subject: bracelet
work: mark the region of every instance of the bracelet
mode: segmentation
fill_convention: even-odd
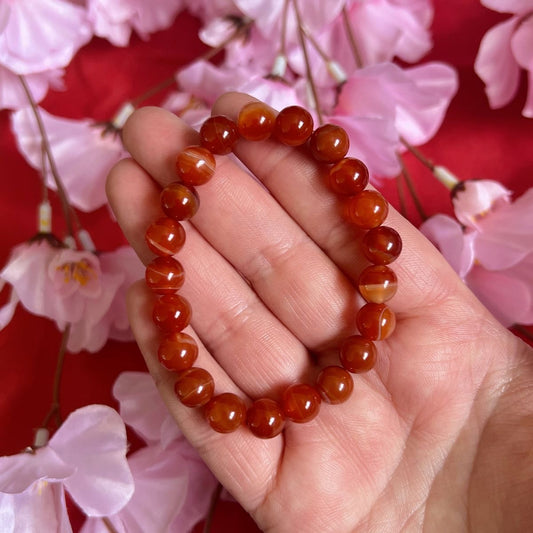
[[[242,107],[236,123],[224,116],[212,116],[205,121],[200,130],[200,146],[188,146],[176,156],[177,180],[161,191],[161,206],[164,214],[148,227],[145,237],[148,247],[157,257],[146,267],[146,284],[158,297],[153,309],[153,321],[163,334],[157,351],[159,360],[166,369],[178,373],[174,391],[183,405],[190,407],[202,407],[207,421],[216,432],[229,433],[246,424],[254,435],[261,438],[272,438],[280,433],[288,420],[298,423],[308,422],[317,416],[322,401],[332,404],[346,402],[353,390],[352,373],[365,372],[373,368],[378,353],[373,341],[385,339],[393,332],[396,323],[395,314],[385,303],[397,292],[397,276],[387,265],[399,256],[402,246],[401,238],[394,229],[382,225],[388,215],[388,203],[379,192],[366,189],[369,178],[367,167],[359,159],[346,157],[349,146],[348,134],[339,126],[326,124],[313,130],[313,119],[308,111],[298,106],[287,107],[277,114],[262,102],[253,102]],[[328,165],[329,188],[344,200],[343,217],[358,228],[367,231],[362,240],[362,251],[370,265],[361,272],[358,281],[359,292],[367,303],[357,312],[356,323],[359,333],[343,340],[339,350],[340,366],[327,366],[319,374],[314,385],[298,382],[287,387],[280,402],[265,398],[256,399],[248,408],[242,398],[232,393],[215,394],[214,378],[204,369],[194,366],[198,353],[198,346],[192,337],[182,331],[189,324],[192,312],[189,302],[178,293],[184,282],[184,269],[174,256],[185,243],[185,231],[180,222],[192,218],[199,208],[199,197],[195,188],[209,181],[215,173],[216,163],[213,154],[228,154],[237,140],[261,141],[271,137],[288,146],[307,145],[312,156],[320,165]]]

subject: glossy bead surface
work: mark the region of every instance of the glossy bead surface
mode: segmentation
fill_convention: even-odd
[[[371,370],[375,364],[377,356],[377,350],[375,344],[370,340],[359,335],[354,335],[345,339],[341,346],[339,355],[342,366],[348,371],[352,373],[362,373]]]
[[[392,334],[395,328],[396,320],[394,312],[384,304],[368,303],[359,310],[356,317],[356,323],[360,333],[364,337],[373,340],[384,340]]]
[[[300,106],[291,106],[284,109],[277,115],[273,133],[274,137],[284,144],[291,146],[298,146],[304,144],[312,134],[313,130],[313,119],[309,112]]]
[[[194,339],[188,334],[181,332],[176,332],[166,335],[161,341],[158,348],[158,358],[160,362],[166,369],[171,371],[180,372],[192,367],[198,356],[198,347]]]
[[[203,124],[199,132],[202,146],[206,148],[214,154],[224,155],[230,153],[239,136],[236,124],[228,118],[221,115],[209,117]]]
[[[339,404],[345,402],[350,396],[353,390],[353,381],[351,376],[348,371],[341,367],[337,366],[330,366],[323,369],[317,377],[316,387],[322,398],[326,402],[330,404]]]
[[[179,153],[176,159],[176,172],[181,181],[187,185],[192,186],[200,185],[204,184],[210,180],[214,174],[216,166],[215,158],[209,150],[200,146],[189,146]]]
[[[194,189],[182,183],[174,182],[169,185],[162,190],[160,199],[163,212],[168,216],[176,220],[185,220],[191,218],[198,211],[199,205],[199,198]]]
[[[402,248],[402,241],[400,235],[392,228],[385,226],[380,226],[367,232],[362,241],[362,250],[366,258],[371,262],[378,265],[386,265],[394,261],[400,255]]]
[[[211,427],[216,431],[222,433],[229,433],[238,429],[244,422],[246,415],[246,406],[243,400],[234,394],[230,393],[223,393],[212,398],[206,405],[204,409],[204,413],[207,420]]]
[[[185,275],[184,270],[180,262],[171,257],[156,257],[146,268],[145,279],[148,287],[157,294],[173,294],[182,287],[185,279]]]
[[[337,125],[330,124],[326,124],[316,129],[311,135],[309,145],[312,156],[319,162],[330,163],[335,163],[340,161],[347,154],[349,147],[349,139],[345,130]]]
[[[295,384],[288,387],[283,393],[282,404],[283,412],[286,418],[298,423],[305,423],[315,418],[318,414],[320,408],[321,400],[319,393],[314,387],[306,384]]]
[[[246,422],[252,433],[258,437],[266,439],[275,437],[283,430],[285,423],[285,419],[280,405],[273,400],[266,398],[256,400],[248,409],[246,417]]]
[[[388,202],[379,192],[371,190],[365,190],[347,199],[344,208],[344,215],[346,220],[363,229],[371,229],[381,225],[386,218],[388,213]]]
[[[151,251],[157,255],[162,256],[170,256],[176,254],[182,247],[185,241],[186,236],[184,228],[179,222],[167,217],[161,217],[152,223],[148,228],[145,234],[145,241]]]
[[[181,296],[176,294],[162,296],[155,302],[153,310],[153,320],[157,327],[161,329],[164,333],[168,333],[179,332],[189,324],[192,312],[189,302]]]
[[[378,303],[384,303],[393,297],[397,290],[397,276],[391,269],[383,265],[375,265],[366,268],[359,276],[358,285],[359,290],[362,296],[367,302]]]
[[[193,367],[180,373],[175,384],[175,392],[181,403],[188,407],[199,407],[208,403],[213,396],[215,386],[213,378],[204,368]]]
[[[329,181],[331,189],[337,194],[350,196],[355,195],[364,190],[369,181],[369,173],[365,164],[357,158],[344,158],[331,168],[329,172]]]
[[[253,141],[259,141],[264,140],[270,137],[274,128],[276,116],[273,110],[268,106],[261,102],[251,102],[242,108],[239,114],[237,122],[237,128],[240,135],[245,139]]]

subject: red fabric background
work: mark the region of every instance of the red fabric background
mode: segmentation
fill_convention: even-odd
[[[460,88],[438,135],[422,149],[436,163],[443,164],[462,178],[488,178],[500,181],[519,195],[533,184],[533,120],[521,117],[520,112],[525,99],[525,76],[518,97],[501,111],[490,110],[480,81],[473,72],[473,63],[481,38],[488,28],[505,17],[487,10],[476,1],[452,0],[436,0],[435,21],[433,27],[435,46],[428,59],[448,62],[457,68],[460,76]],[[66,92],[51,92],[41,105],[53,114],[75,118],[90,117],[96,120],[108,120],[123,102],[141,94],[202,52],[204,47],[197,38],[198,22],[183,14],[169,30],[153,35],[148,43],[135,38],[127,49],[114,48],[107,41],[95,39],[80,51],[67,70],[65,80]],[[55,363],[60,336],[53,323],[29,314],[19,307],[10,325],[0,333],[0,455],[16,453],[32,442],[33,429],[38,427],[49,407]],[[4,111],[0,113],[0,265],[4,264],[13,246],[31,237],[35,230],[36,207],[40,198],[40,187],[37,173],[27,165],[17,150],[9,125],[9,113]],[[64,416],[76,408],[93,403],[116,404],[111,396],[111,387],[117,376],[124,370],[146,370],[136,345],[132,343],[109,342],[99,354],[82,353],[67,355],[61,389],[61,408]],[[447,192],[420,163],[408,154],[406,160],[427,214],[451,211]],[[111,220],[106,208],[90,214],[81,214],[82,223],[89,229],[99,250],[109,250],[125,242],[119,229]],[[221,503],[216,513],[212,532],[250,532],[254,530],[253,521],[235,504]],[[389,181],[383,188],[393,205],[398,206],[395,184]],[[420,221],[410,204],[410,218],[417,225]],[[63,228],[57,219],[53,230],[60,235]],[[74,512],[74,526],[81,524],[81,517]],[[156,104],[162,100],[159,95],[147,102]],[[0,302],[5,302],[6,290],[0,294]],[[54,208],[59,205],[54,197]]]

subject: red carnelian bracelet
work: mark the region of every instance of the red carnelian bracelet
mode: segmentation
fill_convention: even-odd
[[[146,243],[157,256],[146,268],[146,284],[159,296],[153,308],[153,320],[163,335],[158,350],[159,361],[167,369],[177,373],[175,392],[180,401],[188,407],[203,407],[206,419],[214,430],[224,433],[233,432],[245,423],[255,435],[261,438],[272,438],[282,431],[287,419],[299,423],[310,421],[317,415],[322,401],[335,405],[347,400],[353,389],[352,373],[366,372],[374,366],[376,355],[375,341],[387,338],[395,328],[395,315],[385,303],[396,293],[397,277],[387,265],[396,259],[401,252],[402,244],[400,237],[394,229],[382,225],[388,214],[388,203],[379,192],[365,189],[368,183],[368,169],[359,159],[345,157],[350,146],[346,131],[336,125],[326,124],[313,131],[313,120],[308,111],[298,106],[287,107],[278,114],[261,102],[253,102],[243,106],[236,123],[224,116],[212,116],[204,122],[200,130],[201,145],[187,147],[176,156],[177,181],[164,188],[161,193],[161,206],[165,216],[152,223],[146,231]],[[215,154],[228,154],[239,137],[253,141],[265,140],[271,136],[287,146],[308,145],[312,156],[319,164],[332,165],[328,170],[330,188],[344,199],[344,219],[367,232],[362,239],[362,251],[371,264],[359,275],[358,288],[367,303],[357,312],[356,323],[360,334],[346,338],[339,349],[341,366],[328,366],[321,371],[314,385],[300,383],[292,384],[284,391],[281,402],[265,398],[255,400],[249,408],[238,395],[230,393],[214,395],[215,386],[213,378],[205,369],[193,366],[198,356],[198,347],[193,338],[182,331],[190,323],[191,307],[188,301],[177,293],[184,283],[183,266],[173,257],[185,243],[185,230],[179,222],[193,217],[199,207],[199,198],[195,188],[209,181],[215,172]]]

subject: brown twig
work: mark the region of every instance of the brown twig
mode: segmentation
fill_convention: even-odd
[[[203,533],[210,533],[214,516],[215,511],[222,491],[222,484],[218,483],[213,493],[210,505],[204,526]]]
[[[342,15],[346,33],[348,37],[349,42],[351,51],[357,68],[362,68],[363,62],[355,40],[355,36],[347,13],[346,7],[343,7],[342,11]]]
[[[416,191],[414,184],[401,156],[398,153],[398,160],[401,167],[401,172],[414,203],[416,209],[419,215],[424,222],[428,217],[423,208]]]

